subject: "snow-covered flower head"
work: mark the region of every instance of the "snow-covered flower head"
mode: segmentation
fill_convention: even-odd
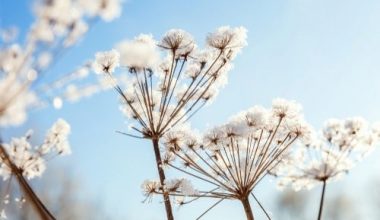
[[[115,68],[119,66],[120,55],[116,50],[112,50],[110,51],[100,52],[96,53],[95,58],[95,59],[93,66],[94,70],[97,74],[108,73],[106,74],[111,74],[114,72]]]
[[[272,173],[276,176],[280,177],[279,182],[279,186],[291,185],[297,190],[304,188],[309,189],[322,182],[329,182],[338,179],[348,172],[356,163],[364,158],[374,147],[378,142],[379,137],[376,127],[371,128],[368,124],[366,120],[360,117],[354,117],[343,120],[335,119],[330,119],[326,121],[320,133],[313,135],[305,142],[288,155]]]
[[[281,102],[275,100],[270,109],[259,106],[255,106],[234,116],[225,124],[211,128],[203,134],[201,138],[196,139],[197,147],[189,147],[186,141],[191,135],[192,131],[188,129],[184,131],[171,131],[165,134],[162,140],[167,152],[173,154],[175,159],[168,162],[168,167],[172,167],[206,183],[210,183],[218,189],[199,191],[204,197],[235,199],[243,199],[250,195],[253,189],[268,172],[274,169],[295,144],[307,137],[312,133],[310,126],[304,121],[300,106],[299,104],[293,101],[281,100]],[[191,196],[197,196],[187,194],[177,187],[175,191],[171,191],[174,195]]]
[[[132,69],[154,69],[157,64],[159,60],[159,54],[156,46],[157,42],[154,40],[152,35],[142,34],[138,36],[132,41],[124,41],[118,44],[116,47],[120,54],[120,62],[122,66],[126,66]]]
[[[247,36],[247,31],[244,27],[240,27],[232,28],[228,26],[225,26],[218,28],[215,32],[211,33],[207,38],[207,42],[210,47],[215,48],[221,50],[229,49],[236,50],[235,52],[238,52],[239,48],[246,46],[247,44],[246,40]]]
[[[186,122],[194,113],[207,104],[212,102],[218,94],[219,89],[223,87],[227,81],[227,75],[232,65],[233,57],[229,56],[230,52],[225,50],[217,51],[213,48],[194,51],[196,47],[193,38],[186,31],[175,29],[166,32],[158,45],[151,35],[141,34],[132,41],[128,40],[116,45],[120,53],[120,63],[128,67],[128,71],[122,84],[114,85],[117,92],[121,95],[123,103],[121,110],[128,118],[138,121],[139,127],[134,126],[133,130],[138,131],[143,138],[159,138],[176,126]],[[99,53],[96,56],[95,72],[106,72],[113,68],[109,68],[110,61],[109,54]],[[157,51],[157,45],[162,48],[163,56]],[[230,32],[222,32],[218,35],[230,35]],[[117,81],[115,77],[108,74],[107,77],[111,77],[113,81]],[[245,41],[245,35],[238,39]]]
[[[5,151],[8,156],[2,156],[0,161],[1,165],[0,174],[5,181],[15,172],[10,164],[10,163],[14,164],[28,179],[31,179],[42,175],[46,168],[46,162],[45,158],[49,155],[62,155],[69,154],[71,151],[67,139],[70,132],[70,127],[68,123],[62,119],[59,119],[48,131],[43,144],[33,147],[30,141],[32,135],[32,131],[27,132],[26,135],[20,138],[13,138],[9,144],[2,144]]]
[[[290,102],[286,100],[282,99],[274,99],[272,105],[272,111],[274,115],[280,118],[294,118],[298,116],[299,116],[299,112],[302,110],[302,106],[294,101]]]
[[[14,126],[22,124],[26,120],[27,116],[27,110],[32,107],[36,104],[37,100],[36,94],[32,91],[23,89],[23,85],[13,76],[9,75],[9,76],[0,80],[0,126],[4,127],[12,125]]]
[[[187,57],[196,47],[193,38],[190,34],[183,30],[179,29],[171,29],[165,34],[160,43],[159,46],[163,48],[171,51],[179,56],[182,56]]]
[[[79,1],[79,5],[82,7],[83,11],[91,16],[99,16],[104,20],[108,22],[120,16],[121,12],[121,1],[119,0],[77,0]]]
[[[8,181],[7,185],[8,185],[4,192],[6,193],[3,201],[6,206],[9,202],[12,189],[12,181],[17,181],[24,194],[30,203],[38,203],[38,199],[29,185],[26,179],[31,179],[42,176],[46,168],[48,160],[49,160],[58,155],[64,155],[71,152],[67,139],[70,131],[70,127],[66,121],[59,119],[47,133],[45,140],[41,145],[33,146],[31,139],[33,133],[30,129],[23,137],[17,138],[12,138],[11,143],[0,143],[0,175],[4,181]],[[16,198],[15,201],[20,205],[25,202],[24,196],[20,198]],[[0,218],[5,216],[4,206]],[[41,214],[45,220],[46,214]]]
[[[24,61],[25,57],[25,53],[19,44],[13,44],[8,47],[7,47],[3,50],[4,51],[0,50],[0,71],[3,71],[7,73],[14,74],[22,68],[22,65]]]
[[[185,197],[186,196],[191,196],[198,195],[199,191],[195,189],[190,180],[183,178],[179,179],[174,179],[166,180],[164,184],[165,185],[161,185],[159,181],[155,180],[145,180],[141,186],[141,188],[145,196],[149,199],[155,194],[157,194],[168,193],[173,195],[177,194],[179,195],[175,197],[181,197],[180,200],[183,201],[179,204],[182,204]]]

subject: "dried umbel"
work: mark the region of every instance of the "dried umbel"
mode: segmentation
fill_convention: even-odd
[[[32,135],[32,131],[29,131],[25,136],[18,138],[13,138],[9,144],[4,143],[0,143],[1,146],[0,151],[0,176],[2,176],[3,180],[9,182],[4,185],[8,185],[7,189],[3,193],[3,203],[7,205],[11,199],[9,195],[10,195],[12,181],[16,180],[19,184],[24,196],[39,210],[44,213],[40,216],[51,218],[50,213],[43,209],[46,209],[30,187],[24,178],[25,177],[29,180],[42,175],[46,168],[46,162],[51,159],[59,155],[66,155],[71,153],[70,147],[67,139],[70,132],[70,127],[68,123],[62,119],[59,119],[47,132],[45,139],[41,145],[33,147],[30,141]],[[2,213],[5,213],[4,208]]]
[[[49,158],[54,157],[57,155],[66,155],[71,153],[70,147],[68,143],[67,137],[70,132],[70,127],[68,123],[62,119],[59,119],[48,132],[43,143],[39,146],[33,148],[29,141],[32,135],[31,129],[24,137],[18,138],[12,138],[12,141],[8,144],[2,144],[6,151],[11,161],[21,170],[23,175],[29,179],[40,176],[44,173],[46,167],[44,158]],[[8,163],[2,159],[1,162],[0,174],[3,178],[3,180],[7,180],[12,174],[12,170]]]
[[[94,63],[94,69],[97,73],[102,72],[113,79],[113,73],[118,65],[126,67],[129,72],[123,83],[127,89],[122,89],[123,85],[115,85],[123,100],[122,110],[127,117],[139,121],[139,127],[132,128],[143,137],[160,137],[172,127],[185,121],[195,112],[215,97],[220,87],[226,84],[228,71],[232,68],[232,54],[236,54],[246,43],[245,28],[236,28],[222,27],[229,31],[225,34],[232,35],[234,40],[229,47],[217,48],[210,44],[206,50],[197,50],[196,45],[191,36],[183,30],[169,30],[160,42],[156,42],[151,35],[140,35],[131,41],[120,42],[116,48],[120,53],[120,62],[114,50],[96,54],[96,59]],[[167,54],[161,59],[159,51],[160,47]]]
[[[378,142],[380,132],[378,124],[372,127],[368,126],[368,122],[360,117],[356,117],[343,120],[331,119],[326,122],[321,132],[313,137],[307,142],[302,143],[299,147],[293,149],[276,169],[271,170],[271,173],[279,178],[279,185],[282,187],[286,185],[292,185],[295,190],[299,190],[304,188],[309,189],[322,183],[323,187],[319,218],[320,220],[321,216],[324,194],[327,183],[338,179],[349,172],[349,171],[357,162],[362,160],[374,147]]]
[[[96,72],[102,72],[106,75],[122,98],[121,110],[128,118],[139,123],[130,126],[138,134],[127,134],[134,137],[151,139],[153,143],[161,185],[165,184],[165,175],[161,165],[161,155],[159,147],[159,139],[174,127],[185,123],[202,107],[213,100],[222,86],[226,84],[228,73],[232,66],[232,61],[236,55],[246,43],[246,31],[243,27],[238,28],[222,27],[208,37],[207,49],[199,50],[190,34],[182,30],[175,29],[167,32],[159,43],[152,36],[143,34],[138,36],[133,40],[124,41],[116,46],[120,54],[120,60],[114,59],[118,56],[113,50],[97,54],[94,66]],[[119,86],[120,80],[115,78],[114,68],[119,65],[129,70]],[[167,193],[163,193],[168,219],[173,219],[170,201]],[[224,47],[215,46],[212,42],[224,37],[232,40],[226,42]],[[123,89],[123,83],[127,89]],[[165,56],[161,56],[163,52]]]
[[[319,135],[317,135],[308,142],[304,143],[293,150],[283,162],[272,173],[281,178],[279,180],[280,187],[291,183],[295,190],[299,190],[303,188],[309,189],[325,181],[329,182],[337,179],[348,172],[356,163],[364,158],[374,147],[378,143],[379,133],[378,125],[370,128],[365,120],[359,117],[342,120],[333,119],[328,120]]]
[[[167,133],[162,140],[165,146],[168,160],[164,161],[164,165],[183,172],[214,187],[212,190],[201,190],[196,194],[185,193],[181,187],[171,189],[168,193],[174,196],[208,197],[215,198],[240,200],[244,206],[248,219],[253,219],[253,214],[249,202],[249,197],[257,184],[266,176],[267,172],[277,166],[283,155],[299,140],[308,139],[310,134],[309,126],[304,122],[300,105],[294,102],[281,99],[275,99],[270,110],[260,106],[256,106],[237,115],[224,125],[212,128],[200,137],[195,133],[187,129],[173,130]],[[152,193],[161,193],[158,189]]]

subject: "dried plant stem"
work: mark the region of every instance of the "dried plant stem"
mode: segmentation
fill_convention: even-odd
[[[245,196],[247,197],[241,199],[241,201],[243,205],[247,219],[248,220],[254,220],[253,211],[252,213],[252,208],[251,208],[248,196]]]
[[[152,138],[152,141],[154,149],[157,166],[158,171],[161,185],[163,186],[165,182],[165,175],[164,171],[162,167],[162,161],[159,146],[159,139],[157,138]],[[170,198],[168,193],[163,192],[163,195],[164,201],[167,217],[168,220],[174,220]]]
[[[268,219],[269,220],[271,220],[271,218],[269,214],[265,209],[263,206],[254,194],[251,192],[251,194],[260,207],[263,211]]]
[[[27,199],[31,204],[38,214],[42,220],[55,220],[55,218],[41,201],[30,186],[22,174],[22,172],[10,159],[8,154],[2,145],[0,145],[0,154],[2,159],[11,169],[13,174],[15,175],[20,187],[24,193]]]
[[[324,180],[323,183],[323,185],[321,197],[319,211],[318,216],[318,220],[321,220],[322,218],[322,214],[323,208],[324,198],[326,187],[326,180]]]
[[[222,198],[219,200],[210,207],[197,218],[196,220],[199,220],[200,219],[215,207],[225,199],[223,198]]]

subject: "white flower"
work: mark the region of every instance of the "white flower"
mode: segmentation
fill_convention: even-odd
[[[25,60],[25,57],[24,52],[18,44],[13,44],[8,48],[3,51],[0,51],[0,70],[2,70],[6,72],[7,73],[15,73],[18,71],[20,71]]]
[[[23,174],[29,179],[39,176],[44,172],[45,168],[45,162],[39,155],[32,151],[31,145],[28,141],[27,136],[19,138],[12,138],[11,144],[4,144],[4,147],[8,153],[10,159],[16,166],[22,170]],[[1,172],[0,172],[4,180],[8,179],[12,171],[10,167],[2,160]]]
[[[221,132],[220,128],[215,127],[207,132],[203,137],[203,141],[202,142],[204,147],[211,149],[211,150],[218,149],[220,144],[224,141],[224,139],[222,131]]]
[[[191,195],[195,195],[199,193],[198,192],[191,183],[191,181],[187,179],[181,179],[180,182],[179,191],[182,192],[183,195],[187,196]]]
[[[84,11],[91,16],[99,16],[104,20],[108,22],[120,16],[121,12],[121,1],[119,0],[79,0],[79,3]]]
[[[225,26],[218,28],[215,32],[211,33],[207,38],[207,42],[210,47],[216,48],[221,50],[228,49],[233,49],[238,51],[240,48],[246,46],[247,44],[246,40],[247,36],[247,30],[243,27],[231,28],[228,26]]]
[[[185,139],[185,133],[184,133],[181,131],[175,130],[171,130],[173,131],[170,131],[162,137],[164,138],[162,139],[165,146],[169,152],[172,151],[177,151],[180,146],[182,146],[183,142]]]
[[[159,181],[153,180],[145,180],[141,186],[141,188],[144,194],[145,195],[149,197],[150,196],[156,192],[158,192],[161,187],[161,183],[160,185]]]
[[[29,179],[40,176],[42,175],[46,168],[46,162],[44,156],[53,151],[57,154],[61,155],[65,155],[71,153],[67,138],[70,132],[70,126],[63,119],[59,119],[52,127],[47,133],[44,143],[40,146],[36,147],[32,147],[29,141],[33,131],[28,131],[24,137],[18,138],[13,138],[9,144],[3,144],[4,148],[9,156],[9,160],[23,172],[21,173]],[[0,161],[0,174],[4,180],[8,179],[13,171],[9,166],[8,161]]]
[[[142,34],[138,36],[132,41],[124,41],[120,43],[116,46],[117,49],[120,54],[120,61],[121,65],[139,69],[148,68],[153,69],[159,61],[159,55],[156,46],[156,42],[151,35]]]
[[[344,125],[347,130],[348,133],[354,135],[358,135],[360,136],[363,131],[368,127],[368,125],[365,119],[361,117],[353,117],[355,118],[350,118],[346,120]]]
[[[274,115],[280,118],[284,118],[293,119],[296,117],[298,117],[302,109],[302,106],[294,101],[290,101],[283,99],[277,98],[279,99],[274,99],[272,103],[272,111]]]
[[[353,168],[354,164],[362,160],[373,148],[378,142],[378,136],[376,136],[376,130],[369,128],[368,124],[362,117],[356,117],[343,120],[333,119],[327,120],[323,128],[320,136],[318,136],[305,132],[308,140],[301,145],[295,150],[284,160],[280,164],[277,169],[271,171],[276,175],[280,177],[279,185],[291,185],[297,190],[304,188],[309,189],[322,182],[336,180],[341,177]]]
[[[173,52],[177,53],[178,56],[186,56],[190,54],[196,47],[196,46],[193,39],[191,35],[183,30],[179,29],[172,29],[165,33],[165,34],[162,40],[161,39],[160,47],[170,50]]]
[[[121,7],[120,0],[102,0],[102,2],[99,9],[99,14],[102,19],[109,22],[110,21],[120,16],[121,12]]]
[[[343,128],[343,121],[336,119],[330,119],[326,121],[325,124],[323,131],[323,134],[327,141],[331,142],[333,138],[337,138],[336,137],[341,134],[340,133]]]
[[[72,29],[67,37],[64,42],[64,46],[67,47],[71,46],[77,42],[88,30],[88,24],[81,20],[79,20],[72,24]]]
[[[99,74],[103,73],[107,73],[111,74],[114,72],[115,68],[119,66],[119,61],[120,57],[119,53],[115,50],[111,50],[111,51],[100,52],[96,53],[95,58],[95,62],[94,60],[93,66],[95,73]]]
[[[269,117],[268,112],[264,107],[260,106],[254,106],[242,114],[244,114],[243,116],[248,126],[248,127],[256,129],[261,129],[265,127],[267,123],[267,121]]]
[[[48,131],[46,136],[44,145],[42,146],[43,152],[44,154],[50,152],[51,150],[55,150],[58,154],[65,155],[70,154],[71,152],[70,146],[69,146],[67,138],[70,133],[70,126],[66,121],[62,119],[58,119]]]
[[[25,121],[27,117],[27,110],[37,102],[36,95],[32,92],[28,90],[23,89],[23,85],[16,80],[10,75],[6,78],[0,79],[0,126],[4,127],[12,125],[19,125]]]
[[[49,43],[53,42],[55,37],[54,34],[54,33],[47,20],[39,20],[32,26],[31,31],[29,34],[29,36],[32,40],[37,41],[47,42]]]

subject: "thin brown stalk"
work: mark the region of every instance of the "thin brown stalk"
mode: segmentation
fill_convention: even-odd
[[[162,167],[162,161],[159,146],[159,139],[157,138],[152,138],[152,141],[155,155],[157,168],[158,170],[161,185],[164,186],[165,182],[165,175],[164,171]],[[163,192],[163,197],[166,211],[167,217],[168,220],[174,220],[170,198],[168,193]]]
[[[3,146],[4,145],[0,145],[0,152],[1,158],[5,164],[6,163],[9,166],[13,174],[15,175],[20,187],[24,193],[28,201],[30,201],[32,206],[42,220],[55,220],[55,218],[49,211],[46,207],[38,197],[28,183],[24,177],[21,170],[11,161],[8,154]]]
[[[320,202],[318,217],[318,220],[321,220],[322,219],[322,215],[324,200],[325,193],[326,187],[326,180],[323,180],[323,184],[321,197]]]
[[[242,202],[244,209],[247,219],[248,220],[254,220],[253,211],[252,213],[252,208],[251,208],[248,196],[245,197],[240,200]]]

